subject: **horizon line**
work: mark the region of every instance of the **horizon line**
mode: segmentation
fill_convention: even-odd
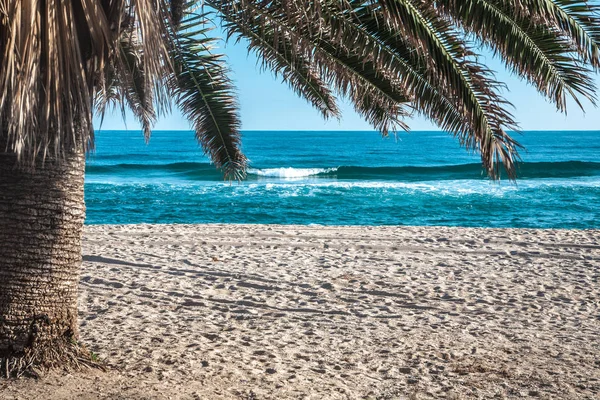
[[[241,129],[240,132],[369,132],[380,133],[380,131],[374,130],[354,130],[308,129]],[[521,130],[510,130],[505,132],[517,133],[530,132],[600,132],[600,129],[523,129]],[[419,129],[421,130],[396,131],[397,134],[407,133],[407,134],[419,132],[437,132],[446,133],[452,135],[453,133],[448,131],[432,129],[433,130]],[[194,129],[155,129],[150,132],[194,132]],[[141,132],[142,132],[142,129],[95,129],[96,132],[105,131]],[[394,132],[390,132],[388,136],[394,134]]]

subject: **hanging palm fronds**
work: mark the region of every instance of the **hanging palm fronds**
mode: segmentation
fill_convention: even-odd
[[[583,98],[596,105],[597,95],[592,74],[600,70],[600,6],[589,0],[323,0],[310,2],[297,0],[208,0],[200,1],[160,0],[75,0],[67,3],[55,0],[0,0],[0,118],[2,151],[15,152],[25,166],[40,157],[59,158],[73,146],[93,147],[92,109],[102,114],[110,105],[131,109],[148,139],[156,119],[174,105],[190,120],[200,144],[227,178],[243,178],[247,162],[240,149],[240,122],[236,95],[224,57],[215,50],[214,24],[221,22],[228,39],[243,41],[259,58],[263,69],[271,70],[326,117],[340,118],[336,95],[349,97],[358,113],[383,134],[409,128],[405,120],[416,113],[426,117],[456,137],[464,146],[480,153],[483,165],[491,177],[498,178],[501,166],[514,178],[519,146],[508,133],[519,129],[508,102],[502,95],[504,85],[495,79],[495,74],[480,61],[480,49],[487,47],[503,60],[508,70],[522,77],[565,113],[570,100],[581,107]]]

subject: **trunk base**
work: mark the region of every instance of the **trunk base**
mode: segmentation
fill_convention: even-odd
[[[18,378],[23,376],[36,378],[40,378],[47,372],[51,370],[64,370],[69,372],[92,368],[105,370],[105,368],[94,353],[78,343],[72,340],[60,338],[42,343],[38,343],[35,347],[26,348],[22,352],[10,354],[0,354],[0,379],[5,378]]]

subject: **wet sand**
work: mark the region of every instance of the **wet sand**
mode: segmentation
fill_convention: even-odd
[[[39,381],[23,380],[0,383],[0,399],[349,399],[506,398],[591,399],[600,397],[600,231],[447,228],[443,227],[321,227],[261,225],[107,225],[86,227],[80,301],[81,340],[108,364],[109,372],[52,373]]]

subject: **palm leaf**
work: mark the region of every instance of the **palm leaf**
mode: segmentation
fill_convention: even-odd
[[[455,99],[472,126],[472,133],[466,136],[464,144],[468,147],[476,148],[479,152],[484,166],[491,177],[498,178],[498,167],[500,162],[511,178],[515,176],[514,164],[518,158],[516,142],[506,133],[506,129],[517,129],[511,113],[505,107],[510,104],[499,95],[502,85],[495,80],[492,72],[476,60],[475,54],[460,37],[458,32],[446,21],[440,18],[432,4],[415,0],[378,0],[381,21],[413,41],[413,47],[431,62],[429,68],[437,74],[442,84],[448,85]]]
[[[128,34],[124,34],[119,42],[118,55],[114,61],[123,99],[130,109],[141,125],[146,140],[150,140],[151,130],[157,119],[157,115],[154,105],[152,88],[147,85],[148,81],[144,69],[145,65],[140,57],[141,53],[141,45],[136,41],[135,36]]]
[[[569,39],[575,46],[576,51],[584,63],[588,63],[596,69],[600,68],[600,5],[588,0],[523,0],[519,2],[504,0],[500,3],[504,6],[512,6],[516,8],[516,16],[528,18],[534,23],[539,23],[557,30],[563,36]]]
[[[590,47],[592,54],[595,50],[592,39],[586,36],[585,30],[571,41],[564,33],[554,28],[556,24],[552,21],[543,20],[551,26],[540,23],[533,23],[531,15],[526,17],[514,9],[514,5],[500,5],[484,0],[467,0],[459,2],[452,0],[438,0],[437,5],[444,11],[446,15],[459,23],[470,32],[480,38],[505,60],[507,67],[517,74],[525,77],[544,95],[552,100],[560,111],[566,111],[567,96],[574,100],[580,107],[579,94],[595,103],[595,88],[590,69],[577,59],[578,53],[573,52],[572,41],[579,42],[580,46]],[[586,52],[585,57],[592,56]],[[576,29],[573,25],[569,29]]]
[[[169,108],[171,95],[191,122],[204,149],[229,178],[242,175],[247,162],[240,150],[239,121],[234,91],[222,57],[212,53],[205,22],[213,16],[192,14],[195,6],[211,5],[225,20],[229,36],[248,39],[248,48],[259,56],[263,68],[271,69],[326,116],[338,116],[334,92],[350,98],[359,114],[382,132],[408,128],[403,120],[417,111],[458,137],[461,143],[480,152],[484,166],[494,178],[501,163],[513,178],[518,145],[506,132],[517,127],[509,110],[510,105],[500,94],[504,87],[478,59],[474,46],[482,43],[492,48],[513,72],[526,79],[565,112],[568,99],[588,98],[595,105],[597,90],[589,74],[600,69],[600,5],[587,0],[322,0],[309,2],[298,0],[207,0],[201,3],[182,0],[92,0],[31,2],[24,0],[0,0],[0,123],[6,150],[18,154],[21,161],[32,163],[39,156],[61,157],[75,147],[91,148],[94,139],[91,123],[92,97],[101,115],[109,104],[126,103],[140,121],[147,137],[156,116]]]
[[[126,80],[116,76],[118,68],[111,64],[119,58],[119,39],[124,26],[133,27],[139,40],[138,69],[144,71],[142,79],[145,93],[160,106],[167,106],[162,79],[170,68],[164,41],[166,33],[159,7],[154,0],[91,0],[67,1],[49,0],[42,2],[23,0],[0,0],[0,122],[5,129],[0,133],[7,150],[17,155],[22,164],[34,167],[38,158],[52,157],[59,160],[76,149],[91,149],[94,141],[92,122],[93,100],[97,100],[96,109],[101,111],[117,97],[116,84],[127,84]]]
[[[450,25],[438,17],[433,9],[419,1],[398,0],[325,2],[314,2],[304,9],[301,1],[256,3],[248,0],[242,0],[240,6],[230,5],[230,7],[247,14],[247,21],[265,29],[275,29],[277,38],[289,38],[299,52],[311,52],[322,73],[340,92],[349,94],[359,112],[377,128],[385,132],[391,121],[406,125],[397,119],[408,114],[403,109],[407,101],[413,100],[414,108],[428,116],[443,126],[451,127],[466,147],[477,148],[481,153],[483,163],[491,175],[496,175],[498,162],[502,161],[505,167],[512,175],[517,145],[506,133],[506,129],[517,127],[506,107],[508,103],[497,93],[502,86],[493,79],[491,71],[475,61],[471,52]],[[387,38],[377,35],[373,31],[387,31]],[[377,19],[364,19],[365,10]],[[426,92],[430,98],[414,100]],[[357,82],[368,82],[372,85],[358,85]],[[403,45],[398,36],[406,38]]]
[[[407,128],[402,119],[411,114],[406,109],[407,96],[397,88],[391,78],[381,71],[377,70],[377,66],[364,60],[341,48],[323,32],[317,31],[314,27],[319,23],[307,24],[294,22],[303,21],[307,14],[306,10],[296,8],[293,12],[277,3],[268,4],[245,1],[238,3],[216,0],[210,0],[206,3],[218,10],[226,19],[234,18],[253,28],[260,37],[272,39],[275,49],[285,45],[289,50],[291,59],[303,58],[310,59],[316,67],[324,80],[339,92],[352,100],[356,111],[385,135],[390,131]]]
[[[226,22],[225,26],[229,38],[237,34],[238,39],[243,38],[248,40],[248,49],[255,52],[261,61],[263,69],[269,69],[277,76],[281,75],[284,82],[288,83],[291,89],[310,103],[321,112],[324,118],[339,117],[340,113],[336,104],[336,100],[326,83],[322,81],[312,64],[310,59],[301,54],[296,54],[293,50],[293,45],[289,39],[285,38],[277,41],[272,32],[262,32],[256,27],[251,27],[233,13],[222,14]]]
[[[184,115],[192,122],[197,139],[218,168],[222,169],[226,179],[240,179],[244,177],[247,160],[240,150],[241,137],[237,103],[233,86],[227,75],[228,71],[224,63],[223,56],[211,54],[211,47],[215,40],[206,36],[209,30],[206,26],[207,14],[187,14],[181,24],[172,34],[171,57],[175,71],[169,82],[169,87],[176,103]]]
[[[379,70],[387,71],[387,75],[396,77],[396,83],[410,98],[416,112],[429,118],[445,130],[459,137],[461,143],[465,143],[472,132],[472,127],[469,121],[454,100],[452,93],[445,84],[441,84],[438,76],[427,68],[427,60],[423,59],[403,36],[381,24],[377,14],[373,12],[372,7],[364,7],[361,1],[352,1],[352,11],[341,9],[327,13],[322,13],[334,36],[343,40],[343,45],[352,49],[359,57],[368,60],[377,65]]]

